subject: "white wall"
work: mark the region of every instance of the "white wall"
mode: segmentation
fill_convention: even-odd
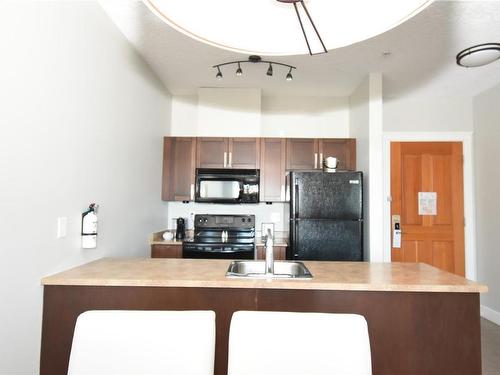
[[[322,97],[264,96],[262,99],[262,131],[261,136],[266,137],[289,137],[293,138],[308,137],[321,137],[340,138],[349,137],[349,98]]]
[[[203,89],[203,99],[199,101],[198,95],[177,95],[172,97],[172,116],[171,127],[166,130],[167,135],[182,136],[231,136],[294,137],[320,137],[341,138],[349,136],[349,98],[322,97],[270,96],[262,96],[260,103],[260,126],[255,123],[257,105],[255,95],[256,90],[250,89],[245,93],[246,89],[239,89],[240,95],[232,99],[232,103],[225,108],[224,101],[219,100],[234,93],[236,89],[218,89],[218,95],[214,94],[216,89]],[[243,126],[233,123],[229,133],[226,125],[227,119],[240,114],[234,109],[239,107],[240,113],[251,112],[252,126]],[[216,111],[209,111],[209,122],[205,117],[206,110],[208,103],[217,104]],[[199,102],[202,107],[202,113],[199,113]]]
[[[383,190],[383,93],[382,74],[378,73],[371,73],[369,76],[369,172],[370,176],[369,181],[369,217],[374,218],[370,223],[370,248],[369,259],[373,262],[383,262],[383,203],[384,201]]]
[[[168,93],[95,2],[1,2],[0,7],[0,43],[2,50],[0,77],[0,233],[0,294],[2,298],[0,313],[0,374],[38,374],[42,304],[42,287],[39,281],[43,276],[105,256],[146,256],[148,252],[148,233],[165,226],[164,208],[160,199],[162,146],[162,137],[168,117]],[[86,250],[80,248],[80,214],[92,201],[101,205],[98,249]],[[68,217],[68,237],[56,240],[56,219],[59,215]]]
[[[268,205],[264,203],[256,204],[243,204],[239,205],[227,204],[219,204],[197,203],[191,202],[187,204],[180,202],[168,202],[168,229],[175,229],[175,219],[179,217],[189,218],[193,214],[244,214],[255,215],[256,221],[256,231],[261,231],[261,223],[275,223],[275,231],[284,231],[288,233],[289,205],[284,203],[275,203]]]
[[[365,259],[369,259],[370,246],[369,225],[370,227],[369,206],[369,116],[369,79],[367,76],[353,93],[349,99],[349,107],[350,111],[349,118],[349,126],[350,132],[349,136],[356,139],[357,158],[356,159],[357,169],[363,172],[363,201],[364,223],[364,247]]]
[[[440,132],[473,131],[472,110],[472,98],[463,96],[436,96],[431,93],[414,95],[410,93],[399,98],[384,98],[383,109],[383,119],[384,117],[383,130],[386,132],[401,132],[405,131],[412,132],[433,131]]]
[[[487,284],[490,292],[481,295],[482,313],[487,318],[500,324],[500,274],[499,270],[500,260],[498,233],[500,226],[500,200],[498,196],[500,189],[500,169],[496,163],[500,158],[500,84],[474,98],[475,168],[476,183],[477,251],[478,281]]]
[[[198,103],[198,95],[176,95],[172,96],[171,109],[171,120],[166,129],[165,135],[180,136],[193,136],[198,134],[198,113],[197,109]]]
[[[371,73],[358,87],[350,97],[350,137],[357,138],[357,169],[362,171],[364,175],[364,187],[363,192],[364,206],[364,259],[373,262],[383,262],[383,245],[382,240],[383,230],[381,218],[383,214],[382,143],[382,75],[378,73]]]
[[[198,89],[198,125],[197,136],[216,136],[235,137],[243,135],[253,137],[259,136],[261,132],[261,94],[260,89],[204,88]]]

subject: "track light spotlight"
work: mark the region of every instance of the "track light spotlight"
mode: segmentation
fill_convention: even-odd
[[[292,69],[291,67],[287,75],[286,76],[286,81],[292,81],[293,79],[293,77],[291,73]]]
[[[272,65],[273,64],[269,63],[269,67],[266,74],[268,75],[266,76],[272,76],[273,74],[273,70]]]
[[[216,77],[219,81],[220,80],[224,77],[223,76],[221,72],[219,67],[217,67],[218,71],[217,75],[216,73]]]
[[[238,76],[241,76],[242,75],[242,71],[239,61],[238,63],[238,67],[236,71],[236,75]]]

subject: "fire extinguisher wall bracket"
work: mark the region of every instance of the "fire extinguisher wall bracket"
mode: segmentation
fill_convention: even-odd
[[[88,249],[97,247],[97,213],[98,205],[91,203],[85,212],[82,213],[82,228],[81,232],[82,238],[82,248]]]

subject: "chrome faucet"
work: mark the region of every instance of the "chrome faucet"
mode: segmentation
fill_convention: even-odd
[[[268,228],[268,232],[265,237],[265,269],[266,275],[273,275],[274,273],[274,265],[273,246],[274,240],[273,242],[273,237],[271,231],[272,230]]]

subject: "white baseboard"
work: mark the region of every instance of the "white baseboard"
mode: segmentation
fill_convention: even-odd
[[[480,307],[480,315],[484,318],[498,325],[500,325],[500,312],[494,310],[486,306],[482,305]]]

